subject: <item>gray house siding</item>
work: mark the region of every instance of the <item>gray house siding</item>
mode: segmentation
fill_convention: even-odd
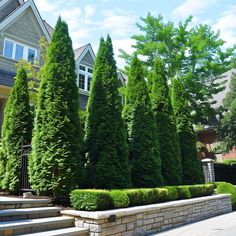
[[[28,43],[30,45],[28,46],[37,47],[39,50],[39,42],[40,38],[44,36],[44,35],[34,15],[33,14],[31,9],[28,9],[22,16],[11,25],[9,27],[5,29],[4,33],[5,37],[11,37],[11,38],[19,41],[24,44]]]
[[[13,11],[18,7],[19,7],[19,2],[15,0],[13,0],[9,2],[5,5],[0,8],[0,21],[1,21],[6,17]]]

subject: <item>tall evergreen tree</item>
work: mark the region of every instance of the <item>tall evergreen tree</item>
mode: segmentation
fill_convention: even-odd
[[[233,74],[231,80],[230,85],[230,89],[223,101],[223,107],[225,112],[224,113],[219,126],[219,137],[222,144],[221,144],[224,149],[229,151],[231,149],[235,146],[236,146],[236,74]]]
[[[175,117],[176,121],[177,131],[179,138],[181,153],[182,158],[183,178],[183,184],[196,184],[203,183],[204,181],[203,171],[201,165],[200,160],[198,157],[196,147],[196,136],[193,127],[192,119],[190,113],[190,109],[188,101],[185,92],[181,83],[178,79],[173,79],[172,84],[172,103]]]
[[[128,159],[128,155],[127,138],[124,123],[121,116],[122,107],[121,103],[121,99],[118,93],[118,82],[116,64],[113,53],[111,38],[108,36],[106,41],[102,38],[101,38],[93,75],[92,86],[88,104],[88,113],[86,122],[85,139],[87,152],[90,187],[101,188],[125,188],[130,186],[130,169]]]
[[[79,124],[78,89],[76,82],[75,63],[71,39],[68,32],[68,26],[59,16],[48,50],[46,61],[44,66],[43,75],[39,90],[38,104],[37,104],[35,125],[32,143],[32,152],[30,160],[30,180],[33,190],[39,193],[48,193],[56,195],[69,193],[70,190],[76,188],[83,178],[83,170],[80,152],[81,148],[81,133]]]
[[[178,185],[182,183],[182,171],[180,150],[175,121],[172,105],[167,82],[167,78],[165,77],[163,65],[160,59],[156,59],[155,66],[152,81],[152,91],[151,96],[152,106],[154,113],[156,121],[159,138],[160,144],[161,163],[162,175],[164,179],[164,184],[169,185]]]
[[[1,184],[3,189],[7,189],[11,191],[18,191],[20,187],[19,185],[20,181],[20,172],[21,161],[22,145],[29,144],[31,140],[33,121],[32,116],[30,110],[29,100],[28,85],[28,81],[26,72],[23,68],[19,68],[17,73],[13,87],[7,102],[4,114],[4,120],[2,130],[2,135],[1,176]]]
[[[123,115],[127,127],[128,133],[129,155],[129,159],[131,163],[132,182],[134,187],[152,187],[161,186],[163,182],[161,174],[161,165],[158,139],[154,116],[146,82],[144,78],[142,65],[138,58],[134,57],[131,63],[126,93],[125,105]]]

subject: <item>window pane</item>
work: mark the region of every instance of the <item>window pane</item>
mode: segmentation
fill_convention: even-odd
[[[79,68],[80,70],[85,71],[85,67],[80,65]]]
[[[13,43],[8,41],[5,41],[4,54],[5,57],[12,58],[13,48]]]
[[[89,68],[88,67],[88,72],[92,74],[93,72],[93,70]]]
[[[79,87],[80,89],[84,89],[85,87],[85,75],[81,74],[79,74]]]
[[[29,49],[28,52],[28,61],[32,63],[33,64],[34,64],[35,54],[35,50],[31,49]]]
[[[19,60],[23,58],[23,53],[24,47],[20,45],[16,44],[16,48],[15,57],[16,60]]]
[[[90,89],[92,77],[88,76],[88,81],[87,88],[89,92],[90,90]]]

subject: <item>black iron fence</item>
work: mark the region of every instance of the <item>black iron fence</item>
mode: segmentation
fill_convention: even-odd
[[[24,145],[22,146],[21,155],[21,167],[20,184],[20,190],[23,191],[28,191],[30,190],[30,186],[28,172],[28,157],[31,151],[31,145]]]
[[[215,181],[223,181],[231,183],[235,185],[236,185],[236,165],[228,165],[216,163],[214,165],[215,177]]]

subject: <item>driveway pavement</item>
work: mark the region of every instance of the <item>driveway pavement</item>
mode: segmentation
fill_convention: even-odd
[[[236,236],[236,212],[231,212],[233,213],[230,213],[215,217],[201,221],[176,228],[176,229],[169,230],[161,233],[155,234],[157,236]]]

